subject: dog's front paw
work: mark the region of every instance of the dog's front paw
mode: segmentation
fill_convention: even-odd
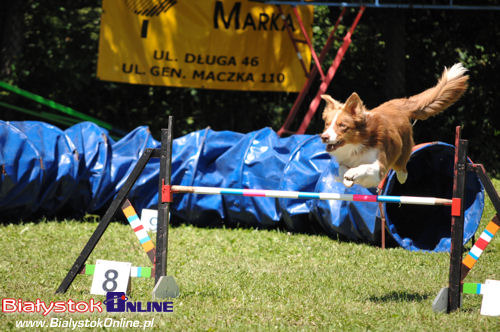
[[[351,168],[346,171],[343,176],[343,184],[347,187],[351,187],[356,183],[356,179],[358,179],[360,175],[359,172],[357,172],[356,168]]]
[[[369,164],[365,165],[361,165],[357,167],[349,169],[344,175],[344,179],[343,182],[346,187],[352,187],[354,184],[358,184],[366,188],[370,188],[375,187],[380,183],[380,177],[377,169],[373,167]]]
[[[349,188],[353,186],[354,185],[354,181],[346,178],[344,176],[343,184],[347,187]]]

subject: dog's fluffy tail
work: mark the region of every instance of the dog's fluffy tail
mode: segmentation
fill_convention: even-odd
[[[459,99],[464,93],[469,85],[467,83],[469,76],[465,74],[467,70],[461,63],[457,63],[450,68],[446,68],[438,82],[435,86],[421,93],[408,98],[405,103],[406,109],[409,113],[409,117],[412,119],[424,120],[443,111]]]

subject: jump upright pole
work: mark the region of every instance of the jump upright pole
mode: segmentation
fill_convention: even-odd
[[[461,128],[456,127],[455,150],[454,175],[452,205],[451,210],[452,219],[451,222],[451,242],[449,276],[449,280],[448,287],[441,288],[433,302],[433,310],[436,312],[445,312],[450,313],[460,308],[461,304],[461,293],[466,293],[469,291],[464,290],[464,280],[489,243],[500,228],[500,197],[488,176],[482,164],[467,164],[467,153],[468,141],[460,138]],[[466,175],[467,171],[475,172],[478,176],[493,204],[497,214],[493,217],[470,250],[470,252],[463,257],[463,243]]]
[[[465,200],[465,186],[467,158],[467,151],[468,141],[460,138],[461,129],[458,125],[456,128],[455,149],[455,162],[454,171],[453,190],[451,218],[451,242],[449,280],[448,302],[447,313],[460,309],[461,285],[461,275],[462,259],[463,243]]]
[[[173,122],[172,116],[168,117],[168,128],[161,131],[160,168],[159,174],[158,213],[155,266],[155,286],[153,290],[153,299],[176,298],[179,294],[179,289],[175,279],[171,276],[167,276],[168,235],[170,220],[170,205],[172,202],[172,196],[170,188],[171,183],[172,163]]]
[[[169,186],[171,182],[171,155],[170,151],[171,147],[169,140],[169,135],[171,139],[171,119],[169,119],[168,129],[161,129],[161,136],[160,162],[159,179],[158,202],[158,214],[157,229],[156,246],[157,244],[155,263],[156,268],[155,275],[155,283],[157,283],[161,276],[165,276],[167,267],[166,260],[168,249],[168,235],[169,213],[171,200],[170,197],[163,194],[163,190],[164,186]]]

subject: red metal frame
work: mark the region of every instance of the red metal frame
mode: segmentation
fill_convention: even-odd
[[[311,54],[314,60],[316,68],[317,68],[320,74],[322,80],[326,79],[325,78],[325,75],[322,68],[321,69],[321,64],[318,58],[311,41],[304,26],[303,22],[298,11],[296,7],[293,7],[293,12],[299,24],[300,28],[305,40],[311,51]]]
[[[283,125],[279,131],[278,130],[278,135],[281,136],[284,134],[289,134],[293,133],[288,130],[298,111],[318,73],[317,67],[315,65],[312,69],[305,84],[297,97]],[[337,28],[341,21],[346,10],[346,8],[343,8],[333,28],[328,37],[327,41],[322,50],[319,57],[319,63],[323,62],[334,41]]]
[[[321,95],[325,93],[337,70],[351,42],[351,37],[360,19],[364,12],[365,8],[363,5],[359,10],[349,30],[344,37],[342,46],[338,49],[337,54],[321,84],[319,89],[315,97],[311,102],[308,110],[299,128],[295,134],[304,134],[312,119],[321,101]],[[313,81],[324,58],[333,41],[333,36],[339,23],[345,12],[345,8],[344,8],[338,18],[334,28],[330,34],[319,58],[315,57],[315,53],[312,47],[312,44],[308,43],[317,65],[312,69],[308,79],[299,94],[283,125],[278,131],[278,135],[281,136],[284,134],[290,134],[294,133],[289,129],[306,95],[309,91]],[[299,15],[298,11],[294,10],[294,14],[296,15],[299,22],[302,22]],[[306,37],[305,30],[302,30],[303,33]]]
[[[299,40],[295,38],[294,39],[293,33],[290,27],[287,22],[284,18],[284,14],[280,5],[277,5],[278,11],[280,15],[283,19],[285,28],[288,34],[293,46],[299,60],[306,76],[307,77],[309,77],[310,72],[309,71],[305,64],[301,54],[297,46],[297,43],[306,43],[306,41],[304,40]]]

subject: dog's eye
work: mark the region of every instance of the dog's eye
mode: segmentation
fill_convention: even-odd
[[[347,127],[344,123],[340,122],[342,123],[339,123],[337,124],[339,128],[344,129]]]

